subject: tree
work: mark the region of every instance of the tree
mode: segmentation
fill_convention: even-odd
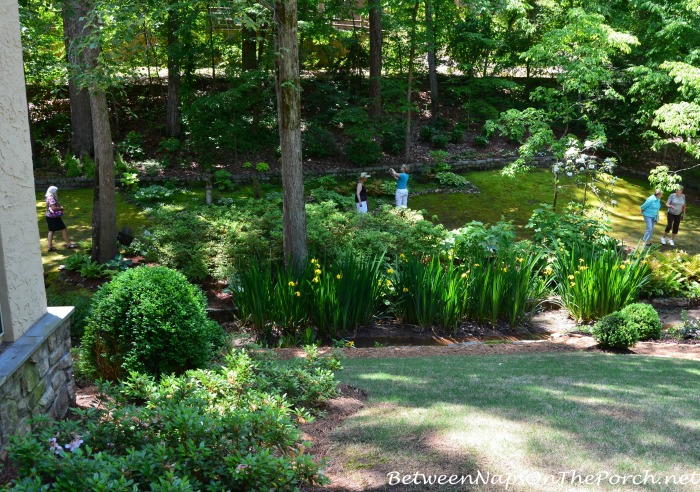
[[[370,0],[369,20],[370,40],[369,94],[370,98],[369,113],[370,117],[374,119],[378,118],[381,114],[382,110],[381,99],[381,83],[382,61],[382,13],[381,0]]]
[[[425,10],[426,26],[428,39],[427,54],[429,79],[431,95],[431,120],[435,123],[439,118],[439,99],[437,75],[436,44],[436,40],[435,29],[433,23],[433,3],[429,0],[425,0]]]
[[[276,85],[282,169],[283,199],[283,237],[285,259],[297,268],[301,268],[307,258],[306,215],[304,197],[304,188],[301,143],[301,110],[297,23],[297,0],[274,0],[274,16],[276,23]]]
[[[92,122],[92,116],[90,104],[90,96],[86,87],[79,87],[75,78],[74,69],[79,63],[79,55],[74,47],[82,44],[80,37],[85,31],[85,25],[87,16],[86,3],[82,0],[64,0],[62,11],[67,64],[69,68],[68,86],[69,92],[71,119],[71,146],[74,154],[80,157],[87,156],[94,156],[94,144]]]
[[[180,50],[178,33],[180,28],[177,8],[175,0],[170,0],[167,16],[167,53],[168,85],[166,113],[166,135],[170,137],[179,137],[181,132],[180,113],[180,88],[181,82],[180,59]]]
[[[406,130],[405,137],[405,160],[408,164],[411,154],[411,122],[412,100],[412,84],[416,46],[416,24],[419,5],[419,1],[415,0],[415,1],[412,11],[412,19],[410,41],[410,45],[408,65],[407,90]]]

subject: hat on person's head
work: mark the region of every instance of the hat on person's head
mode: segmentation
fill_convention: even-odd
[[[363,172],[360,174],[360,178],[369,178],[371,177],[370,174],[366,173],[367,172]]]

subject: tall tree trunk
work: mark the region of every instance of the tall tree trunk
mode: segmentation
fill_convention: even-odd
[[[431,94],[431,121],[436,122],[439,118],[439,99],[437,73],[436,48],[436,39],[433,21],[431,0],[425,0],[426,30],[427,28],[428,42],[427,52],[429,75],[429,79]]]
[[[242,63],[243,69],[247,71],[258,69],[257,50],[257,33],[255,29],[246,27],[242,27],[242,44],[241,48],[242,52]]]
[[[412,14],[412,23],[410,41],[410,46],[408,64],[407,112],[406,121],[405,150],[405,162],[408,163],[410,159],[411,151],[411,109],[413,68],[416,46],[416,22],[419,5],[418,0],[416,0]]]
[[[93,199],[92,257],[93,261],[104,263],[114,258],[117,253],[116,211],[114,158],[106,94],[103,90],[95,88],[90,94],[91,111],[94,117],[92,121],[95,146],[95,185]]]
[[[167,39],[168,45],[167,49],[168,57],[168,86],[166,116],[166,136],[171,137],[179,137],[181,132],[180,113],[180,87],[181,83],[179,41],[177,32],[179,25],[177,12],[172,2],[168,15],[167,30],[168,28]]]
[[[369,23],[370,39],[369,96],[370,96],[369,115],[372,119],[378,118],[381,114],[381,85],[382,59],[382,15],[381,0],[370,0]]]
[[[71,117],[71,147],[74,154],[80,157],[94,155],[94,148],[91,107],[90,106],[90,96],[87,89],[78,87],[70,68],[68,82]],[[85,26],[88,9],[86,3],[82,0],[65,0],[63,4],[62,13],[64,29],[64,40],[66,48],[66,56],[69,67],[74,67],[80,65],[79,55],[76,47],[85,33]]]
[[[276,37],[276,86],[282,169],[283,199],[283,231],[284,253],[287,262],[299,269],[303,267],[307,254],[307,237],[301,144],[300,89],[300,82],[298,52],[297,15],[297,0],[275,0],[274,6],[277,32]]]

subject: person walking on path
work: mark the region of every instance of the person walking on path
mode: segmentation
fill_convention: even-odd
[[[407,185],[409,177],[408,170],[408,166],[404,164],[400,169],[401,173],[396,173],[392,167],[390,170],[391,175],[397,180],[397,185],[395,197],[396,201],[396,208],[407,208],[407,204],[408,192]]]
[[[662,245],[667,243],[666,236],[672,230],[671,238],[668,241],[668,245],[675,246],[674,240],[678,232],[680,222],[684,219],[686,206],[686,200],[682,186],[678,186],[675,192],[669,196],[666,205],[668,207],[667,214],[667,225],[661,240]]]
[[[646,228],[643,240],[647,246],[651,246],[651,239],[655,223],[658,222],[658,216],[661,205],[661,200],[663,193],[661,189],[656,189],[654,194],[647,198],[645,202],[641,206],[641,212],[645,220]]]
[[[46,212],[45,216],[48,228],[48,251],[53,252],[57,250],[53,245],[54,232],[61,231],[64,240],[68,249],[75,249],[77,245],[71,242],[68,235],[67,229],[62,219],[64,210],[63,206],[59,204],[57,193],[59,189],[55,186],[50,186],[45,194],[46,202]]]
[[[367,173],[362,171],[358,180],[356,188],[355,199],[356,207],[359,213],[364,214],[368,213],[367,194],[366,190],[364,186],[365,181],[371,176]]]

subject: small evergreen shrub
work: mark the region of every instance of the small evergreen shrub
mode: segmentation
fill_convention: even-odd
[[[475,147],[479,147],[482,148],[487,146],[489,142],[489,139],[485,136],[480,135],[475,137],[474,136],[473,144]]]
[[[360,166],[377,163],[382,155],[381,147],[374,137],[371,132],[364,131],[355,135],[353,139],[345,146],[345,153],[350,161]]]
[[[627,318],[619,312],[615,312],[601,318],[594,326],[593,331],[593,336],[601,347],[619,349],[626,349],[636,344],[639,339],[639,334],[636,324],[628,322]]]
[[[214,174],[214,186],[220,191],[230,191],[234,189],[234,184],[232,178],[232,174],[228,171],[224,169],[218,169]]]
[[[627,323],[635,325],[639,334],[639,340],[655,340],[661,338],[662,326],[658,313],[651,305],[642,303],[635,303],[627,306],[619,312],[627,319]]]
[[[438,132],[432,136],[431,140],[432,148],[443,149],[447,148],[448,142],[449,144],[450,139],[449,135],[443,132]]]
[[[382,127],[381,136],[382,139],[381,144],[383,150],[392,155],[399,155],[405,150],[405,124],[402,123],[386,124]]]
[[[462,142],[464,135],[464,131],[463,127],[459,124],[458,124],[450,131],[449,135],[449,139],[450,143],[452,143],[457,144]]]
[[[433,127],[427,126],[422,126],[419,130],[419,139],[424,142],[431,142],[434,135],[435,135],[436,131]]]
[[[464,177],[451,172],[440,172],[436,174],[436,177],[442,186],[445,186],[457,188],[464,188],[469,185],[469,181]]]
[[[206,318],[206,301],[201,291],[187,281],[183,275],[166,267],[140,267],[122,272],[95,294],[82,345],[81,359],[87,372],[104,380],[120,380],[133,371],[143,372],[156,376],[173,373],[180,374],[187,370],[205,366],[213,354],[214,349],[223,343],[223,332],[216,323]]]
[[[122,141],[116,144],[116,148],[120,155],[126,156],[130,160],[143,160],[145,157],[145,153],[143,149],[143,136],[134,131],[129,131]]]
[[[314,157],[319,158],[332,156],[338,154],[338,149],[335,137],[331,131],[316,125],[312,125],[302,133],[302,139],[303,155],[306,157]]]

